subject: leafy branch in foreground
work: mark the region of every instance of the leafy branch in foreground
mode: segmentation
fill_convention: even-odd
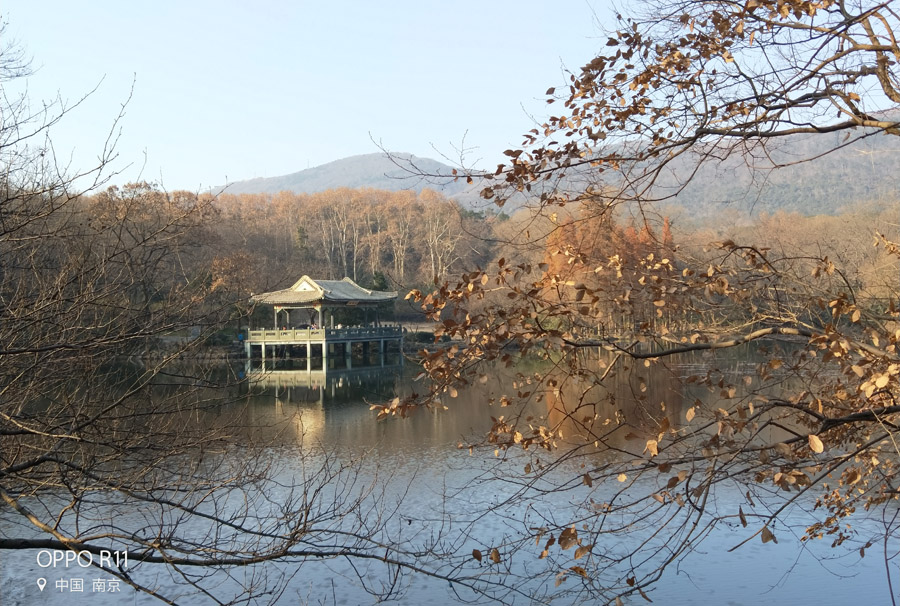
[[[853,529],[854,512],[879,510],[898,499],[900,383],[897,245],[879,234],[880,267],[887,268],[878,297],[861,289],[837,260],[780,243],[775,247],[728,239],[702,248],[677,241],[658,203],[676,198],[702,167],[742,158],[757,174],[818,157],[862,138],[900,134],[896,3],[752,0],[745,3],[693,1],[641,4],[609,34],[606,49],[570,77],[568,89],[547,92],[564,109],[530,132],[493,174],[465,173],[484,180],[483,197],[498,202],[523,201],[531,210],[517,248],[538,261],[512,263],[505,258],[438,285],[432,293],[410,292],[453,345],[425,350],[419,355],[433,386],[426,394],[380,407],[380,415],[404,415],[422,404],[443,406],[464,386],[486,380],[496,364],[517,369],[505,392],[491,400],[501,410],[483,444],[525,467],[503,479],[518,486],[521,500],[545,492],[572,496],[573,514],[522,535],[516,547],[548,561],[547,573],[580,580],[577,591],[607,602],[647,590],[720,524],[747,527],[745,540],[775,541],[782,530],[798,526],[802,540],[826,539],[834,547],[852,545],[862,556],[875,542],[892,543],[898,520],[888,515],[881,536],[866,536]],[[778,142],[787,137],[845,131],[844,142],[819,146],[807,157],[779,155]],[[758,357],[726,369],[727,353],[753,347]],[[847,240],[848,248],[872,244]],[[604,543],[602,557],[590,547]]]

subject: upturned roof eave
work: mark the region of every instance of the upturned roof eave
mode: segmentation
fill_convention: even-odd
[[[375,304],[395,300],[399,294],[394,291],[376,291],[363,288],[348,278],[338,281],[319,281],[327,284],[323,285],[307,276],[304,276],[289,288],[254,295],[250,297],[251,302],[273,305],[314,305],[318,303],[338,303]],[[300,286],[305,283],[311,285],[314,290],[299,290]],[[328,283],[333,284],[334,288],[328,288]]]

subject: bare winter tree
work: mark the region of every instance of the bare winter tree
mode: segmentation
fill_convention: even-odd
[[[261,426],[238,402],[224,400],[222,387],[233,380],[180,361],[227,319],[235,301],[220,296],[222,259],[207,258],[197,245],[210,236],[206,227],[216,214],[211,197],[167,192],[145,183],[103,189],[113,153],[112,140],[94,169],[72,175],[57,166],[49,140],[51,126],[66,118],[68,108],[60,102],[33,112],[26,96],[13,96],[9,84],[28,72],[15,46],[0,52],[0,84],[4,87],[0,112],[0,451],[0,549],[4,562],[43,549],[99,554],[104,550],[127,555],[128,562],[94,559],[104,573],[171,604],[190,594],[217,604],[275,600],[303,561],[337,557],[379,564],[385,575],[375,583],[360,577],[373,593],[390,594],[397,589],[397,570],[417,567],[428,552],[427,545],[413,545],[388,523],[398,504],[385,501],[377,475],[360,475],[360,467],[304,440],[296,418]],[[286,440],[295,451],[288,469],[273,464],[270,448],[285,447]]]

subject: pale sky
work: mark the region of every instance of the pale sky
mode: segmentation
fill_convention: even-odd
[[[7,24],[6,36],[15,38],[32,58],[33,75],[26,82],[32,103],[60,96],[72,103],[98,85],[97,91],[51,132],[56,154],[80,170],[95,162],[112,122],[135,84],[121,127],[116,183],[140,179],[159,182],[168,189],[199,190],[236,180],[283,175],[352,155],[378,152],[377,140],[387,149],[442,160],[441,153],[457,159],[459,146],[473,148],[467,160],[492,169],[502,158],[502,150],[521,144],[521,134],[534,127],[529,113],[541,120],[561,106],[544,104],[545,89],[565,84],[564,67],[577,71],[605,43],[597,19],[612,27],[605,5],[595,0],[493,0],[444,2],[410,1],[257,2],[162,0],[156,2],[3,0],[0,13]]]

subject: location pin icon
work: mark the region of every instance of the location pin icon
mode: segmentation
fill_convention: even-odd
[[[42,592],[47,582],[45,578],[38,578],[36,582],[38,586],[40,591]]]

